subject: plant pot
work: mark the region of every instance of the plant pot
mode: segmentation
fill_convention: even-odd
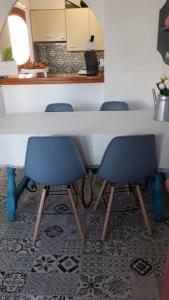
[[[154,104],[154,120],[158,121],[167,122],[169,121],[169,96],[165,96],[159,95],[158,96]]]
[[[7,76],[14,75],[18,75],[18,67],[15,61],[0,61],[0,76]]]

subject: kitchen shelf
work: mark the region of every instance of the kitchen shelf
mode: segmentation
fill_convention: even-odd
[[[18,76],[12,76],[7,78],[1,79],[0,80],[0,85],[12,85],[31,84],[71,84],[78,83],[76,84],[83,83],[97,83],[104,82],[104,76],[103,74],[99,74],[95,76],[84,76],[86,75],[81,76],[77,74],[47,74],[47,77],[44,78],[40,77],[27,77],[27,74],[24,78],[24,74],[22,74]]]

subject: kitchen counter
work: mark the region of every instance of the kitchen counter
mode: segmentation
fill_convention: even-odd
[[[35,77],[28,75],[21,74],[17,76],[13,76],[6,78],[0,79],[0,85],[8,85],[37,84],[65,84],[84,83],[97,83],[104,82],[104,76],[103,74],[99,74],[95,76],[90,76],[74,74],[47,74],[47,77],[41,77],[39,76]]]
[[[100,74],[96,76],[82,76],[75,74],[50,74],[45,78],[36,77],[28,78],[21,78],[21,76],[15,77],[10,78],[0,79],[0,115],[3,107],[4,107],[7,114],[11,113],[26,112],[40,112],[44,111],[47,105],[51,103],[60,102],[64,102],[69,103],[73,106],[74,110],[99,110],[104,98],[104,76]]]

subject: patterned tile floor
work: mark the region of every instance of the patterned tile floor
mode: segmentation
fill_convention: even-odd
[[[91,208],[81,211],[81,216],[86,233],[86,240],[81,242],[77,231],[72,212],[67,196],[63,195],[51,195],[47,199],[40,230],[40,238],[36,243],[32,242],[32,237],[39,199],[40,189],[35,193],[25,192],[19,201],[16,222],[9,224],[6,219],[5,207],[6,197],[6,178],[5,171],[1,168],[0,173],[0,259],[0,300],[104,300],[108,299],[117,300],[159,300],[159,295],[163,274],[164,261],[167,249],[169,229],[169,207],[166,200],[166,215],[163,221],[158,224],[152,221],[153,234],[150,238],[144,229],[141,213],[133,197],[128,197],[126,193],[117,193],[113,207],[106,242],[100,240],[105,205],[103,201],[95,215]],[[17,180],[22,176],[20,169],[17,174]],[[98,182],[95,186],[95,194],[99,184]],[[149,199],[145,198],[149,207]]]

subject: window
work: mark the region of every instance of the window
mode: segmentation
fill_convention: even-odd
[[[19,66],[27,62],[30,56],[29,44],[28,37],[28,32],[26,23],[21,12],[21,16],[17,13],[16,15],[14,11],[14,13],[8,17],[9,32],[10,34],[11,44],[14,61],[15,60]]]

